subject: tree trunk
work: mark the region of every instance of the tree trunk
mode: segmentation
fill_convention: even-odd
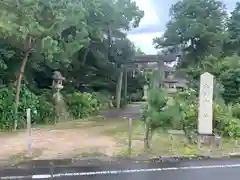
[[[89,46],[86,50],[83,57],[82,66],[84,66],[87,59],[88,54],[90,50],[90,44]]]
[[[19,103],[20,97],[21,82],[25,69],[28,58],[30,51],[31,42],[31,38],[29,37],[27,41],[27,44],[25,44],[25,49],[28,49],[26,50],[25,51],[24,57],[21,64],[20,70],[17,77],[16,84],[16,89],[15,93],[16,91],[15,98],[15,113],[14,130],[16,131],[18,123],[18,115],[17,117]]]

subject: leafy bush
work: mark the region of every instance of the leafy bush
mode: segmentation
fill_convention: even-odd
[[[152,131],[153,131],[158,128],[165,128],[171,125],[171,120],[173,117],[174,113],[170,113],[171,109],[167,106],[167,102],[168,100],[165,92],[164,91],[157,88],[155,89],[151,89],[149,92],[148,102],[149,108],[147,105],[144,109],[142,115],[142,119],[145,123],[148,122],[150,126]]]
[[[94,95],[94,96],[98,102],[99,107],[103,109],[108,108],[112,108],[112,97],[110,93],[108,92],[96,92],[92,94]]]
[[[239,110],[240,110],[240,106],[239,104],[231,105],[226,105],[222,103],[220,104],[214,101],[213,106],[213,125],[214,131],[216,131],[220,134],[227,136],[234,137],[232,138],[240,137],[240,118],[239,120],[240,115]],[[190,90],[186,91],[181,94],[179,93],[176,99],[178,102],[183,116],[182,117],[180,113],[181,119],[181,123],[183,128],[187,133],[192,132],[196,132],[197,128],[198,108],[198,99],[195,94],[195,92],[191,90],[191,94],[190,92],[189,94]]]
[[[237,105],[223,105],[225,104],[220,105],[215,103],[214,106],[214,114],[213,112],[214,118],[214,126],[218,132],[222,134],[222,135],[229,136],[235,138],[240,137],[240,120],[237,116],[239,115],[234,113],[239,106]]]
[[[67,103],[69,112],[73,115],[73,117],[77,119],[77,118],[81,118],[86,117],[91,115],[99,109],[99,104],[97,100],[95,99],[93,95],[89,93],[85,93],[75,92],[75,93],[67,95]]]
[[[14,89],[12,88],[4,88],[0,89],[0,129],[3,130],[8,130],[13,128],[15,115],[14,112]]]
[[[26,84],[22,84],[20,94],[20,99],[17,116],[15,113],[15,88],[12,87],[0,89],[0,129],[3,130],[9,130],[13,129],[14,121],[16,117],[18,120],[18,128],[22,128],[26,126],[26,109],[29,108],[31,109],[31,116],[32,124],[35,124],[44,123],[46,119],[50,119],[52,117],[53,113],[53,108],[52,104],[51,104],[41,97],[39,97],[32,93],[25,85]]]
[[[50,124],[54,122],[53,119],[54,121],[54,107],[53,103],[49,102],[46,96],[43,95],[39,97],[39,102],[37,106],[36,105],[37,109],[36,107],[38,117],[37,121],[34,123],[38,124],[41,124],[45,123]]]
[[[222,94],[223,98],[224,99],[226,103],[236,103],[240,102],[240,93],[239,89],[240,87],[240,68],[236,68],[238,69],[231,69],[221,74],[220,79],[220,80],[224,87],[224,90]]]
[[[150,93],[149,101],[150,107],[150,111],[146,106],[142,114],[142,119],[148,119],[154,128],[165,128],[182,129],[187,137],[193,133],[196,133],[197,129],[198,109],[198,99],[196,91],[192,90],[193,89],[189,89],[182,92],[179,92],[175,98],[175,103],[171,105],[165,105],[165,100],[163,99],[164,95],[159,92],[155,91]],[[224,136],[235,138],[240,137],[240,104],[227,105],[223,103],[218,103],[218,101],[214,101],[213,106],[213,125],[214,131]]]

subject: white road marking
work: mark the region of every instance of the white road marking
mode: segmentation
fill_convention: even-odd
[[[201,170],[202,169],[207,169],[226,168],[233,168],[240,167],[240,164],[231,164],[227,165],[215,165],[199,166],[195,166],[177,167],[159,168],[140,169],[119,170],[101,171],[87,172],[69,173],[59,173],[51,175],[52,174],[39,174],[27,176],[8,176],[0,177],[1,180],[13,180],[26,178],[39,179],[49,179],[52,177],[64,177],[79,176],[83,176],[102,175],[110,175],[126,173],[148,172],[167,171],[187,170],[192,170],[197,169]]]

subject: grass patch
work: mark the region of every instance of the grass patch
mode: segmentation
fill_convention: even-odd
[[[37,125],[33,126],[33,128],[54,129],[75,129],[91,127],[103,126],[109,121],[115,121],[119,120],[117,118],[115,119],[105,119],[104,117],[98,116],[92,116],[94,117],[84,118],[85,119],[72,120],[60,122],[56,123],[58,124],[42,125]]]
[[[58,129],[61,130],[81,129],[85,130],[90,133],[95,133],[96,138],[100,136],[107,136],[108,139],[113,139],[116,143],[112,149],[117,152],[112,153],[113,156],[122,157],[129,156],[128,149],[128,119],[120,118],[104,118],[100,116],[97,116],[84,119],[65,122],[61,122],[54,125],[36,126],[36,128]],[[144,152],[144,123],[138,120],[132,120],[132,152],[131,156],[135,156],[143,154],[149,154],[154,156],[165,155],[193,155],[209,151],[210,147],[203,149],[199,150],[197,145],[189,144],[185,138],[184,134],[172,134],[158,130],[153,136],[151,143],[151,148],[148,152]],[[72,152],[71,157],[89,157],[104,156],[99,152],[107,152],[102,149],[105,149],[107,145],[103,145],[103,147],[98,147],[94,148],[89,146],[85,148],[86,147],[74,147],[73,154]],[[235,140],[231,139],[223,138],[222,143],[223,147],[218,149],[214,148],[211,149],[211,153],[217,154],[240,151],[240,147]],[[9,158],[9,162],[13,163],[30,159],[37,157],[41,155],[42,150],[36,149],[38,150],[33,150],[33,157],[28,157],[26,151],[16,154]],[[7,135],[11,133],[0,133],[0,135]],[[15,132],[10,134],[15,136]]]
[[[189,155],[196,154],[198,153],[198,149],[197,145],[193,145],[189,144],[184,136],[185,135],[172,135],[165,133],[156,133],[153,137],[151,144],[152,144],[152,148],[151,150],[153,154],[160,155]]]
[[[112,126],[110,126],[106,129],[105,129],[103,133],[106,135],[113,136],[113,137],[117,136],[117,137],[121,134],[127,134],[128,132],[129,127],[128,126],[128,119],[124,119],[122,118],[117,121],[113,121],[112,123]],[[139,121],[140,120],[133,120],[132,123],[132,132],[134,132],[138,129],[141,124]]]
[[[129,152],[128,148],[124,148],[122,149],[121,149],[117,152],[112,155],[115,157],[124,157],[129,156]],[[131,156],[137,156],[142,154],[145,153],[144,149],[132,149],[131,154]]]
[[[210,156],[211,155],[219,155],[219,153],[233,152],[234,151],[240,150],[240,146],[236,144],[236,140],[225,138],[222,139],[222,148],[203,147],[200,150],[196,144],[189,144],[187,140],[184,135],[180,133],[176,134],[171,134],[163,131],[159,131],[154,134],[151,143],[151,148],[148,153],[154,155],[192,155],[205,153],[204,154],[211,152]],[[128,121],[126,120],[119,123],[115,125],[117,126],[110,128],[106,129],[104,132],[106,135],[114,137],[119,144],[123,147],[117,152],[113,155],[120,156],[128,156]],[[138,120],[134,120],[132,130],[132,155],[138,155],[143,153],[144,141],[143,143],[144,137],[144,124]]]
[[[82,152],[76,157],[95,157],[102,156],[102,154],[98,152],[94,151],[90,152],[91,151],[85,151],[87,152]]]

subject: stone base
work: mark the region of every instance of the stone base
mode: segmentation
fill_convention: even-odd
[[[214,134],[210,135],[198,135],[198,144],[200,149],[203,146],[213,147],[220,148],[222,146],[221,137],[217,135]]]

